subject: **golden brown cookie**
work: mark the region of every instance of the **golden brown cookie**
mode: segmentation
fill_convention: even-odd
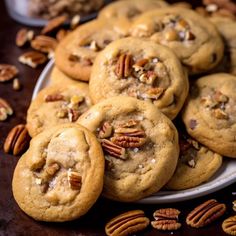
[[[93,106],[79,118],[79,123],[93,132],[99,140],[103,148],[106,162],[103,195],[108,198],[119,201],[130,202],[138,200],[150,195],[156,192],[165,185],[172,175],[176,166],[179,153],[178,138],[177,132],[172,122],[157,109],[154,105],[149,102],[143,101],[130,97],[112,97]]]
[[[173,7],[166,8],[150,11],[139,16],[134,22],[130,30],[131,35],[135,37],[140,37],[149,38],[155,42],[165,45],[172,49],[174,51],[181,61],[188,69],[191,74],[199,73],[210,70],[218,64],[222,58],[224,47],[223,42],[215,26],[207,19],[189,9]]]
[[[182,106],[186,98],[188,91],[188,79],[186,73],[179,60],[173,52],[166,47],[147,40],[130,37],[118,40],[117,40],[109,45],[99,54],[94,63],[94,64],[89,85],[90,94],[94,104],[106,98],[112,97],[120,95],[125,96],[131,96],[143,100],[150,101],[171,119],[175,118]]]
[[[44,221],[48,221],[61,222],[76,219],[83,215],[90,209],[97,199],[102,191],[104,171],[104,158],[101,147],[96,138],[92,133],[83,127],[77,124],[63,124],[46,130],[40,134],[31,141],[29,150],[20,158],[15,169],[12,184],[14,197],[20,208],[27,214],[37,220]]]
[[[88,109],[91,105],[91,100],[88,93],[88,85],[82,82],[78,83],[69,84],[66,86],[61,86],[61,84],[52,85],[41,90],[35,99],[31,103],[27,113],[27,126],[30,136],[32,137],[36,135],[46,129],[54,125],[73,122],[76,122],[79,116]]]
[[[218,73],[199,78],[199,79],[193,82],[190,93],[183,111],[182,117],[188,133],[195,139],[210,149],[222,155],[230,157],[236,158],[236,144],[235,140],[236,126],[236,85],[236,77],[232,75],[224,73]]]

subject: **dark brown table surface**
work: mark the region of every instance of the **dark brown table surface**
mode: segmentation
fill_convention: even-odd
[[[100,198],[90,211],[83,217],[75,221],[63,223],[52,223],[36,222],[21,211],[14,200],[12,193],[11,184],[14,168],[19,158],[12,155],[5,154],[2,150],[4,141],[9,131],[14,125],[25,122],[26,112],[31,100],[32,92],[38,77],[43,68],[36,69],[32,69],[19,63],[17,59],[24,50],[20,49],[15,46],[15,38],[16,32],[23,26],[15,22],[7,15],[3,0],[0,3],[0,63],[7,63],[16,65],[20,71],[19,78],[23,86],[22,91],[14,91],[12,88],[12,83],[0,83],[0,97],[7,99],[14,109],[15,114],[6,121],[0,123],[0,236],[29,235],[37,236],[40,235],[61,235],[96,236],[105,235],[104,226],[107,221],[114,216],[128,210],[136,209],[140,209],[144,210],[147,216],[152,220],[152,212],[158,208],[169,207],[176,207],[181,211],[180,220],[182,224],[181,229],[173,233],[173,235],[185,235],[198,236],[202,235],[206,236],[213,235],[215,236],[226,235],[221,228],[222,221],[227,217],[233,214],[232,206],[232,202],[236,197],[231,194],[236,191],[236,183],[218,192],[196,199],[174,204],[154,204],[150,205],[119,203]],[[208,226],[201,229],[195,229],[186,225],[185,220],[186,215],[196,206],[200,203],[211,198],[214,198],[227,205],[227,211],[225,215],[215,222]],[[172,233],[163,233],[148,227],[145,231],[135,235],[172,235]]]

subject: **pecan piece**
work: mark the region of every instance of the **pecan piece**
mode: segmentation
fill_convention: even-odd
[[[60,168],[59,164],[55,163],[52,164],[46,168],[46,172],[49,176],[53,176]]]
[[[141,137],[137,137],[127,136],[121,135],[123,136],[116,136],[111,138],[111,141],[115,144],[121,147],[127,148],[131,148],[140,147],[146,142],[146,138]]]
[[[16,90],[17,91],[21,89],[21,85],[19,79],[15,78],[13,81],[13,90]]]
[[[125,148],[121,147],[122,146],[117,145],[110,141],[106,139],[102,139],[101,142],[102,147],[104,151],[105,152],[110,155],[114,157],[115,157],[125,160],[127,157]]]
[[[180,228],[181,226],[181,224],[175,220],[170,220],[166,219],[164,220],[152,221],[151,223],[152,227],[156,229],[165,231],[166,230],[176,230]]]
[[[51,19],[47,24],[42,30],[41,33],[44,34],[48,34],[52,32],[62,25],[63,24],[64,24],[67,19],[67,16],[63,15],[64,16],[61,16]]]
[[[236,216],[232,216],[224,220],[222,224],[222,228],[224,232],[230,235],[236,235]]]
[[[34,49],[44,53],[50,53],[54,51],[56,49],[57,45],[57,40],[51,37],[43,35],[38,35],[40,36],[36,36],[34,40],[31,41],[31,47]]]
[[[144,130],[135,128],[116,128],[114,132],[115,132],[115,134],[127,136],[136,137],[144,137],[145,135],[145,134]]]
[[[104,122],[102,126],[99,131],[98,136],[99,138],[104,139],[102,138],[107,138],[111,136],[113,129],[112,125],[108,122]]]
[[[119,58],[116,65],[115,74],[117,75],[118,79],[125,78],[126,78],[130,75],[131,71],[132,58],[131,55],[127,54],[121,54],[119,57]]]
[[[79,14],[76,15],[75,14],[71,20],[70,24],[70,28],[73,30],[74,29],[79,25],[81,18]]]
[[[203,203],[197,207],[189,213],[186,219],[186,223],[191,226],[195,228],[203,227],[204,226],[209,224],[217,219],[221,216],[223,215],[226,210],[226,208],[225,204],[220,203],[215,200],[214,198]]]
[[[69,108],[68,113],[68,117],[70,122],[74,122],[77,121],[78,117],[79,119],[80,114],[81,114],[78,110]]]
[[[14,78],[19,72],[19,71],[14,65],[4,64],[0,64],[0,82],[3,82],[8,81]]]
[[[221,109],[219,108],[215,109],[212,111],[213,116],[218,119],[228,119],[229,117],[227,113]]]
[[[131,119],[126,122],[120,124],[119,127],[126,128],[134,127],[135,126],[139,124],[139,121],[132,119]]]
[[[146,94],[144,94],[144,97],[147,98],[156,100],[163,94],[164,90],[163,88],[159,87],[155,88],[152,88],[148,90]]]
[[[54,93],[56,94],[49,94],[45,96],[44,101],[47,102],[53,102],[60,101],[64,101],[65,99],[63,95],[58,93]]]
[[[23,64],[27,65],[33,68],[35,68],[40,65],[45,63],[47,61],[47,57],[43,54],[39,52],[34,51],[30,51],[28,52],[27,52],[21,55],[18,60]]]
[[[26,126],[22,124],[20,124],[16,126],[9,132],[4,144],[4,152],[7,153],[13,153],[13,155],[17,155],[23,153],[27,148],[29,144],[30,138]]]
[[[66,29],[61,29],[57,32],[56,37],[56,39],[60,42],[64,37],[65,39],[65,37],[68,33],[70,31],[64,30]]]
[[[0,99],[0,121],[3,121],[7,119],[7,117],[13,114],[13,111],[11,107],[6,100],[5,100],[1,98]]]
[[[81,188],[82,182],[82,178],[79,174],[78,172],[73,171],[69,170],[67,175],[69,184],[71,188],[71,189],[76,190],[80,190]]]
[[[24,28],[20,29],[17,33],[16,38],[15,42],[16,40],[16,45],[19,47],[23,47],[27,42],[32,40],[34,36],[34,32],[31,30],[25,29],[27,28]]]
[[[149,219],[147,218],[142,210],[132,210],[134,211],[129,211],[120,215],[119,215],[112,219],[107,223],[105,227],[105,231],[108,236],[115,236],[119,235],[120,236],[124,236],[136,233],[137,232],[145,229],[149,224]]]

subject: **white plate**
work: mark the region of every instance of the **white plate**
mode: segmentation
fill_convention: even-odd
[[[149,204],[177,202],[191,199],[206,195],[221,189],[235,182],[236,180],[236,160],[230,159],[225,159],[222,166],[217,172],[208,182],[201,185],[197,187],[185,190],[179,191],[160,191],[153,195],[137,202],[141,203]],[[34,99],[39,91],[50,83],[50,75],[54,62],[51,60],[47,65],[41,74],[38,80],[33,93],[32,99]]]

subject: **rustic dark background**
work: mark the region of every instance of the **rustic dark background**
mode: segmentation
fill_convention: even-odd
[[[232,194],[236,189],[236,183],[222,190],[202,198],[174,204],[165,204],[159,205],[155,204],[149,205],[117,203],[100,198],[91,210],[83,217],[75,221],[64,223],[50,223],[36,222],[21,211],[14,200],[12,195],[11,184],[13,172],[19,157],[5,154],[2,150],[3,144],[8,132],[14,125],[25,122],[26,114],[27,109],[31,100],[32,92],[38,77],[43,68],[32,69],[19,63],[17,60],[19,56],[24,50],[20,49],[15,46],[15,36],[17,32],[22,26],[18,23],[13,21],[7,14],[3,1],[0,1],[0,63],[7,63],[16,65],[20,71],[19,79],[24,88],[20,91],[13,91],[11,82],[7,83],[0,83],[0,97],[7,99],[14,109],[14,115],[4,122],[0,122],[0,236],[26,236],[30,235],[35,236],[41,235],[48,236],[58,235],[79,236],[101,236],[105,235],[104,226],[107,221],[114,216],[125,211],[133,209],[143,209],[147,215],[151,220],[153,211],[161,207],[175,207],[181,210],[180,220],[182,223],[182,228],[172,234],[174,235],[197,236],[205,235],[203,236],[214,235],[220,236],[226,234],[222,231],[221,226],[223,219],[233,214],[232,207],[232,201],[236,198]],[[191,209],[203,201],[213,198],[226,204],[228,209],[225,215],[217,221],[210,225],[201,229],[194,229],[186,225],[184,221],[186,216]],[[171,235],[171,233],[163,233],[150,227],[143,232],[135,235],[153,236],[156,235]],[[191,1],[197,4],[201,1]]]

